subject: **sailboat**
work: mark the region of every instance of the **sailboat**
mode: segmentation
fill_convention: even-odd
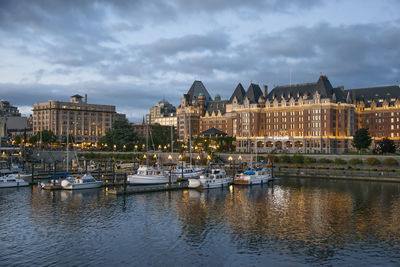
[[[170,182],[176,182],[177,178],[171,175],[173,174],[168,172],[160,168],[159,164],[155,167],[149,165],[149,158],[147,154],[146,161],[146,165],[140,165],[136,173],[127,175],[127,180],[128,184],[133,185],[146,185],[165,184]],[[147,123],[146,132],[146,155],[148,151],[148,125]]]
[[[189,159],[190,165],[188,166],[182,163],[183,164],[178,165],[176,169],[172,171],[172,175],[177,176],[181,179],[185,180],[193,178],[197,178],[204,173],[204,169],[202,168],[194,168],[192,164],[191,140],[191,121],[190,112],[189,115]]]
[[[257,162],[258,155],[257,154],[257,139],[255,139],[256,162],[253,165],[253,150],[251,145],[250,144],[251,154],[251,158],[250,165],[251,167],[246,170],[242,173],[236,175],[234,179],[234,184],[237,185],[252,185],[268,183],[269,181],[273,180],[273,178],[265,162]],[[251,127],[249,127],[249,134],[250,136]],[[251,122],[251,117],[250,119],[250,124]]]

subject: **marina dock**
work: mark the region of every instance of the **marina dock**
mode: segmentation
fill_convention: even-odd
[[[109,194],[119,195],[130,194],[134,194],[152,192],[167,191],[178,190],[187,189],[188,187],[189,182],[187,181],[177,182],[179,183],[169,184],[153,185],[135,186],[131,186],[127,185],[122,188],[110,189],[108,191]]]

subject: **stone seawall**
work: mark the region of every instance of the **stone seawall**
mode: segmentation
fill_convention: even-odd
[[[279,178],[300,178],[323,179],[332,179],[355,180],[373,181],[392,182],[400,182],[400,172],[380,171],[361,171],[339,170],[313,169],[288,169],[285,168],[275,171],[275,176]]]

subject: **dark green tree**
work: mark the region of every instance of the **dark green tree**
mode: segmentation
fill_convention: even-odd
[[[353,146],[357,148],[358,151],[360,151],[369,147],[372,141],[371,137],[367,128],[361,128],[356,131],[354,136],[353,137]]]
[[[19,136],[15,136],[14,139],[15,144],[17,145],[21,144],[22,140],[23,139]]]
[[[41,141],[45,144],[54,142],[56,141],[56,137],[52,131],[48,130],[44,130],[40,132],[39,132],[35,135],[30,138],[29,141],[31,143],[37,143]]]
[[[116,150],[121,150],[125,147],[126,150],[129,151],[133,150],[134,145],[139,143],[140,139],[138,135],[133,131],[130,123],[126,120],[116,120],[113,124],[110,130],[107,131],[105,136],[101,137],[99,141],[100,146],[107,144],[108,149],[112,150],[115,144]]]
[[[391,153],[395,153],[396,151],[396,147],[393,140],[391,140],[387,138],[383,138],[383,139],[378,141],[375,143],[375,147],[373,151],[374,153],[378,154]]]
[[[162,125],[156,125],[151,128],[150,138],[153,140],[149,140],[149,145],[150,149],[154,143],[154,150],[158,150],[160,145],[163,149],[164,146],[168,146],[171,142],[171,131],[170,127],[160,126]],[[176,136],[175,133],[174,136]]]
[[[75,139],[73,135],[71,134],[68,135],[69,139],[70,140],[68,140],[70,144],[75,142]],[[63,143],[67,143],[67,138],[65,137],[64,136]]]

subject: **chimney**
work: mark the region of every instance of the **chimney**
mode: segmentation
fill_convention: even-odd
[[[266,98],[268,91],[268,86],[267,85],[263,85],[263,88],[262,93],[264,98]]]
[[[84,102],[87,104],[87,94],[85,94]]]

